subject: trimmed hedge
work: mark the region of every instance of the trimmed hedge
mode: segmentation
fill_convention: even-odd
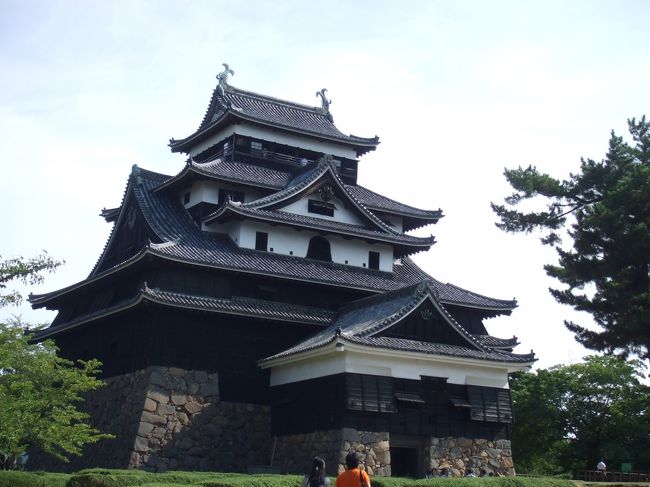
[[[38,472],[8,471],[0,470],[0,487],[65,487],[70,475],[70,474]]]
[[[564,479],[546,477],[542,478],[521,477],[517,477],[494,477],[472,478],[440,478],[416,480],[395,478],[377,477],[372,479],[372,486],[375,487],[576,487],[572,481]]]
[[[251,477],[245,474],[233,473],[199,472],[174,471],[162,473],[154,473],[137,470],[86,469],[72,475],[65,487],[122,487],[160,485],[177,485],[190,486],[194,485],[203,486],[206,482],[223,478],[234,479]]]
[[[205,487],[299,487],[302,477],[298,475],[281,475],[267,474],[251,475],[239,473],[191,472],[174,471],[162,473],[153,473],[136,470],[89,469],[73,474],[18,472],[14,471],[0,471],[0,487],[186,487],[190,486]],[[521,477],[453,478],[441,478],[416,480],[412,479],[391,477],[376,477],[372,479],[372,487],[576,487],[572,481],[559,478],[545,477],[537,478]]]

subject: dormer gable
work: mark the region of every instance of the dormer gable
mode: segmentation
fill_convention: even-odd
[[[362,225],[378,231],[396,235],[401,233],[377,217],[362,204],[348,189],[338,176],[336,166],[331,156],[323,156],[318,163],[306,168],[295,176],[285,189],[250,203],[246,207],[251,209],[284,211],[289,213],[304,214],[318,218],[333,219],[338,221]],[[338,217],[337,210],[341,210]]]
[[[443,344],[474,349],[483,351],[488,349],[456,321],[440,301],[438,293],[431,281],[424,281],[418,285],[405,288],[388,296],[376,296],[358,301],[341,310],[339,318],[337,322],[341,328],[343,336],[382,338],[388,339],[393,338],[421,342]]]
[[[440,301],[433,281],[424,281],[419,284],[384,294],[358,300],[340,309],[334,324],[292,347],[257,363],[263,368],[271,368],[271,384],[278,385],[343,372],[362,372],[374,375],[388,375],[392,377],[419,378],[423,375],[449,378],[451,382],[462,384],[473,383],[477,370],[482,370],[482,385],[508,387],[502,378],[504,373],[525,369],[535,361],[534,354],[516,354],[488,347],[483,341],[467,332],[446,310]],[[439,328],[441,332],[428,338],[429,328]]]
[[[428,248],[434,243],[433,237],[422,238],[406,235],[394,229],[375,216],[353,197],[341,181],[330,158],[325,157],[317,164],[306,168],[295,176],[284,189],[254,201],[242,203],[231,200],[220,206],[215,212],[203,219],[203,228],[209,231],[228,234],[233,242],[242,247],[331,262],[392,272],[394,259]]]

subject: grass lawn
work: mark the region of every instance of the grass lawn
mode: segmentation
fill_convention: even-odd
[[[135,470],[90,469],[71,474],[35,472],[0,471],[0,487],[185,487],[189,486],[206,487],[299,487],[301,479],[300,475],[252,475],[236,473],[196,472],[180,472],[152,473]],[[389,477],[376,477],[372,479],[372,487],[452,487],[517,487],[650,487],[650,483],[594,482],[574,481],[555,478],[536,478],[519,476],[514,477],[466,478],[451,479],[443,478],[423,480]]]

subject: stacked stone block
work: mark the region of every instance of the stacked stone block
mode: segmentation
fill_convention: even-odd
[[[430,438],[425,451],[425,457],[428,462],[425,469],[450,469],[454,477],[462,476],[467,469],[473,469],[477,474],[483,468],[487,474],[515,475],[512,458],[511,445],[509,440],[490,441],[483,439],[455,438]]]
[[[135,439],[128,463],[129,468],[142,468],[155,471],[164,471],[170,469],[195,470],[244,471],[248,465],[268,463],[270,453],[270,412],[267,406],[219,401],[218,376],[201,371],[188,371],[177,368],[157,368],[152,368]]]

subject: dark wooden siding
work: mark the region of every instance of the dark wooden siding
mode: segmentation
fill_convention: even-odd
[[[501,389],[453,384],[447,384],[445,379],[424,377],[420,381],[356,374],[341,374],[332,376],[272,387],[272,426],[274,434],[294,434],[326,429],[348,427],[366,431],[386,431],[394,434],[442,437],[469,437],[493,440],[509,438],[511,418],[506,413],[510,404],[510,391]],[[500,414],[495,417],[492,412],[493,404],[490,400],[481,402],[481,417],[472,414],[479,406],[470,403],[470,389],[474,395],[478,390],[482,398],[498,398],[497,407]],[[465,400],[465,406],[453,405],[452,397]]]
[[[404,319],[378,336],[384,336],[436,343],[464,346],[468,345],[467,339],[460,335],[440,314],[429,301],[425,301],[420,307],[412,312]]]
[[[92,323],[59,335],[55,340],[63,356],[72,359],[98,358],[103,364],[103,375],[107,377],[143,369],[150,365],[169,366],[219,373],[219,385],[222,399],[229,401],[263,403],[268,403],[269,371],[260,369],[257,365],[258,360],[286,348],[316,331],[313,327],[199,312],[176,310],[167,307],[141,304],[137,308]]]

